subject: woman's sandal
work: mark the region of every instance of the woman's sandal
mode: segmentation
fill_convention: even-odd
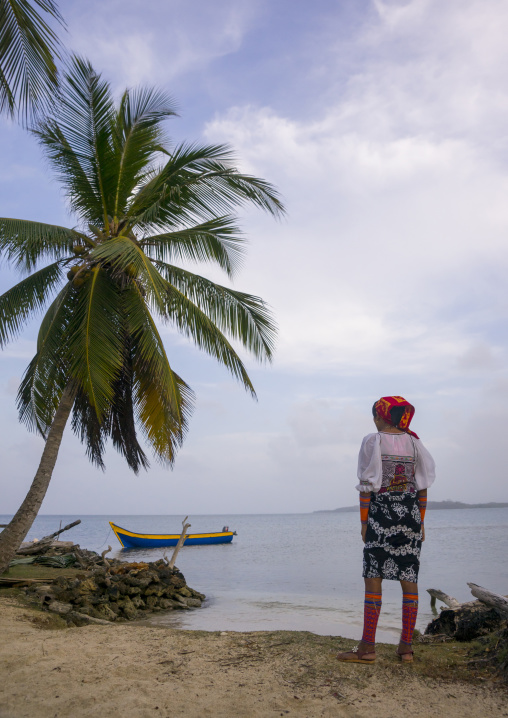
[[[350,651],[339,653],[336,657],[338,661],[344,662],[370,664],[374,663],[376,659],[375,652],[371,651],[359,651],[358,645]],[[370,658],[366,658],[366,656],[374,656]]]
[[[408,651],[401,652],[397,649],[396,655],[398,656],[401,662],[406,663],[413,662],[413,658],[414,654],[413,650],[411,649]]]

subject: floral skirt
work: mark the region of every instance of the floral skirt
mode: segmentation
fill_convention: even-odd
[[[369,509],[368,520],[363,556],[363,577],[417,582],[422,539],[420,510],[416,493],[407,491],[402,493],[392,492],[372,493]]]

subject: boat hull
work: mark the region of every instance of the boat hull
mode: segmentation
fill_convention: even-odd
[[[176,546],[180,537],[179,534],[162,535],[152,534],[142,534],[129,531],[109,522],[122,547],[127,548],[150,548]],[[231,543],[234,533],[228,532],[205,533],[199,534],[187,534],[184,544],[185,546],[215,544]]]

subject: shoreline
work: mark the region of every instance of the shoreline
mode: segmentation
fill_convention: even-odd
[[[193,631],[127,624],[54,629],[59,617],[20,604],[18,598],[0,596],[0,715],[4,718],[19,718],[26,716],[69,718],[104,716],[134,718],[149,716],[198,718],[228,715],[240,718],[264,718],[271,715],[343,717],[348,718],[391,718],[410,714],[419,718],[446,713],[451,718],[478,718],[486,714],[506,715],[506,693],[484,672],[475,672],[467,667],[467,645],[454,643],[417,645],[414,665],[401,665],[395,657],[393,646],[379,643],[377,664],[371,666],[338,664],[334,654],[355,644],[353,640],[294,631],[222,632]]]

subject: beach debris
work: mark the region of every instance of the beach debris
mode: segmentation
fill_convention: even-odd
[[[437,589],[427,589],[427,591],[431,597],[431,608],[434,610],[436,606],[436,598],[451,608],[457,608],[460,606],[460,602],[456,599],[446,594],[442,591]]]
[[[18,554],[27,555],[42,553],[49,547],[57,536],[66,531],[81,523],[80,518],[55,532],[39,540],[34,540],[32,543],[22,544],[16,553]]]
[[[168,569],[173,569],[176,561],[176,558],[179,552],[185,541],[186,537],[187,530],[191,527],[191,524],[186,523],[188,516],[186,516],[182,522],[183,529],[178,542],[173,552],[172,557],[168,564]]]
[[[458,641],[470,641],[479,637],[487,635],[506,626],[506,620],[508,616],[508,599],[495,593],[469,582],[472,593],[478,600],[461,603],[447,594],[437,589],[427,589],[431,597],[431,605],[435,609],[436,598],[444,603],[447,607],[442,607],[439,615],[425,628],[425,635],[447,635]]]
[[[37,542],[37,549],[42,548],[42,553],[20,556],[13,560],[12,566],[35,564],[52,568],[68,569],[65,573],[52,580],[45,578],[2,577],[5,585],[23,588],[29,598],[46,610],[59,614],[70,625],[81,626],[87,623],[118,622],[141,619],[154,612],[176,610],[189,610],[201,607],[206,596],[188,586],[184,576],[174,564],[175,552],[170,562],[166,557],[153,562],[129,562],[105,556],[112,551],[111,545],[100,554],[90,551],[70,542],[54,541],[55,533]],[[183,544],[188,526],[184,519],[181,539]],[[60,530],[57,534],[75,525],[78,521]]]
[[[495,593],[476,584],[472,583],[468,583],[468,585],[471,590],[472,595],[474,596],[484,603],[495,608],[498,611],[508,619],[508,602],[507,598],[499,594]]]
[[[105,555],[109,550],[100,555],[75,546],[73,552],[79,552],[85,571],[69,576],[60,576],[49,583],[46,578],[43,585],[27,584],[27,596],[36,602],[44,609],[58,614],[70,625],[80,626],[88,623],[129,621],[143,618],[154,612],[176,610],[188,610],[201,607],[205,596],[186,585],[185,576],[175,567],[170,568],[163,559],[153,562],[124,562],[117,559],[106,559]]]

